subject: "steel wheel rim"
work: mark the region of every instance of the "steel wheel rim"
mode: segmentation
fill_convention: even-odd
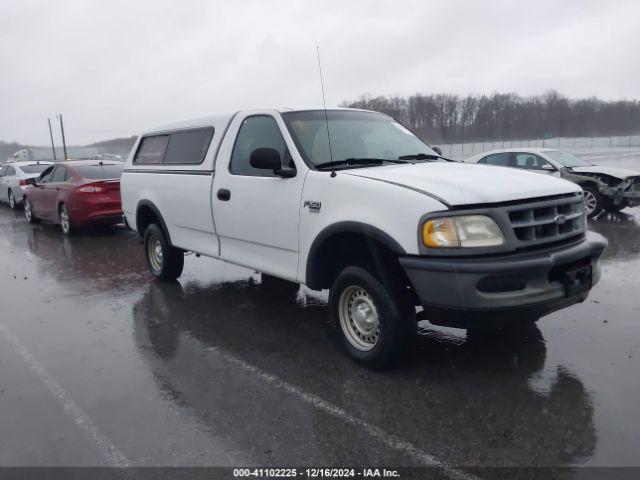
[[[60,221],[61,227],[64,233],[68,233],[70,229],[70,222],[68,213],[66,209],[66,207],[62,207],[60,213]]]
[[[161,271],[163,264],[163,256],[162,245],[159,240],[156,236],[152,236],[149,241],[147,250],[149,261],[153,270],[156,271]]]
[[[380,316],[375,302],[369,293],[363,288],[359,286],[353,285],[344,289],[339,300],[339,318],[341,327],[345,336],[351,345],[357,349],[364,352],[369,351],[377,345],[380,337]]]
[[[12,209],[15,208],[15,198],[13,192],[9,192],[9,204]]]
[[[585,211],[587,215],[588,215],[594,212],[596,208],[597,202],[596,196],[591,192],[589,191],[585,191],[584,193],[585,205]]]
[[[28,222],[30,222],[32,218],[32,214],[31,210],[30,203],[27,198],[26,200],[25,198],[24,205],[25,216]]]

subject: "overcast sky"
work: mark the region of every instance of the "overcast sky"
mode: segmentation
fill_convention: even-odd
[[[240,109],[276,106],[316,106],[322,103],[315,48],[320,45],[328,107],[364,94],[467,93],[515,92],[525,95],[542,93],[552,88],[572,97],[640,98],[640,1],[469,1],[259,0],[170,0],[0,0],[0,140],[37,144],[48,143],[47,117],[62,111],[69,143],[78,144],[134,134],[147,127],[192,117]]]

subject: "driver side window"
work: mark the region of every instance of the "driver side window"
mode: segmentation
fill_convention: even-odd
[[[37,183],[49,183],[51,180],[55,167],[52,166],[45,170],[40,176],[37,181]]]
[[[53,183],[53,182],[57,182],[61,183],[67,181],[67,172],[66,168],[61,166],[57,166],[52,176],[50,181]]]
[[[516,153],[515,156],[515,166],[516,168],[532,170],[542,170],[544,165],[552,166],[551,164],[540,156],[530,153]]]
[[[509,166],[509,153],[505,152],[499,153],[491,154],[485,157],[478,162],[479,163],[490,165],[505,166]]]
[[[239,130],[232,153],[229,168],[230,173],[235,175],[271,177],[275,175],[271,171],[255,168],[250,165],[250,156],[253,151],[258,148],[272,148],[279,152],[283,165],[288,165],[291,167],[295,167],[279,128],[274,118],[267,115],[257,115],[246,118],[243,122]]]

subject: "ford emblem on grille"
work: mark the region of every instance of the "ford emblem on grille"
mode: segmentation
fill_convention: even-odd
[[[566,217],[563,215],[557,215],[556,217],[555,215],[554,221],[557,225],[561,225],[565,223],[566,221]]]

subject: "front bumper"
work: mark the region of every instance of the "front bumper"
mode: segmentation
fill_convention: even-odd
[[[471,258],[431,257],[400,257],[400,263],[407,274],[424,309],[423,316],[435,323],[453,326],[469,327],[485,321],[511,322],[526,318],[538,318],[551,312],[582,301],[586,298],[590,289],[600,278],[599,258],[608,243],[600,234],[588,232],[585,237],[571,244],[529,253],[510,254]]]

